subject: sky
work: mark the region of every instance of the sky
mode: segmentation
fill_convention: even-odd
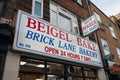
[[[104,13],[109,17],[114,15],[114,16],[118,14],[119,12],[120,14],[120,0],[91,0],[91,2],[92,2]]]

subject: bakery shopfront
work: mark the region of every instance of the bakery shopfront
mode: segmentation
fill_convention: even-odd
[[[19,65],[18,80],[98,80],[98,69],[102,68],[102,63],[100,54],[98,46],[96,43],[89,41],[78,36],[72,34],[66,31],[56,27],[45,21],[37,18],[29,14],[22,11],[19,11],[18,15],[16,28],[15,33],[15,37],[13,47],[13,51],[18,53],[20,56]]]

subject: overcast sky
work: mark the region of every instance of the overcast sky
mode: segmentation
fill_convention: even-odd
[[[91,2],[92,2],[103,12],[109,17],[113,15],[115,15],[119,13],[120,13],[120,0],[91,0]]]

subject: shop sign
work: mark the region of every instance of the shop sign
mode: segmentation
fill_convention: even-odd
[[[95,66],[102,67],[101,57],[99,51],[98,45],[95,43],[84,39],[78,36],[76,36],[66,31],[56,27],[45,21],[31,15],[22,11],[19,11],[18,16],[18,18],[16,27],[14,43],[13,48],[15,50],[32,53],[33,54],[37,54],[45,56],[49,56],[49,57],[61,59],[75,62],[80,63],[87,64]]]
[[[87,19],[86,20],[82,22],[82,28],[83,34],[84,36],[88,35],[93,32],[97,30],[99,27],[99,25],[95,15],[93,15]]]
[[[115,62],[109,61],[108,60],[108,64],[110,69],[111,70],[115,71],[120,72],[120,65]]]

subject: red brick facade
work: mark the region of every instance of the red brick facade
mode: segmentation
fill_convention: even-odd
[[[120,34],[118,26],[111,20],[109,19],[111,18],[109,18],[100,10],[93,4],[91,2],[90,6],[91,8],[91,12],[94,13],[95,12],[99,14],[102,22],[103,29],[98,30],[97,33],[99,35],[97,35],[99,39],[100,47],[101,50],[104,57],[104,53],[103,48],[101,42],[101,38],[105,39],[107,41],[110,52],[110,53],[114,55],[114,60],[112,60],[118,63],[120,63],[120,60],[118,54],[116,50],[116,47],[118,47],[119,49],[120,45]],[[112,24],[113,26],[113,28],[117,38],[112,37],[109,27],[109,24]]]

